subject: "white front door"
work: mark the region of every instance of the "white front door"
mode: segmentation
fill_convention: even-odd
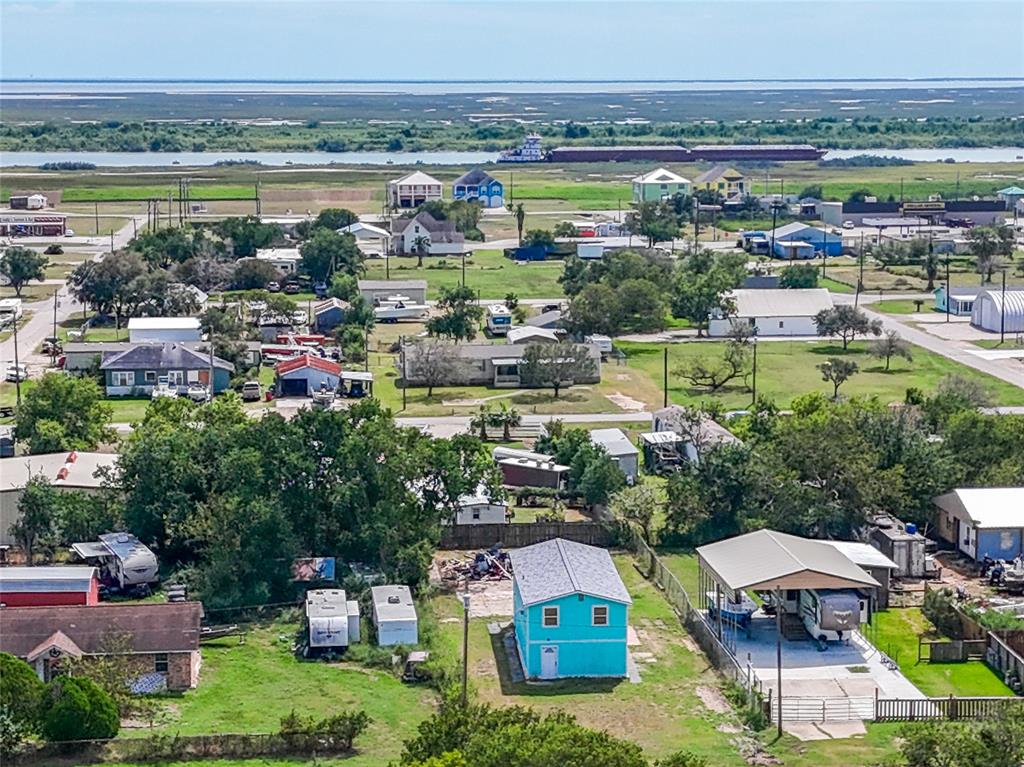
[[[541,647],[541,668],[540,679],[556,679],[558,676],[558,647],[549,645]]]

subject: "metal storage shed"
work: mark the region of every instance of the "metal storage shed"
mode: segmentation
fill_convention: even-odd
[[[603,448],[630,482],[634,481],[639,471],[639,451],[621,430],[616,428],[598,429],[590,431],[590,438],[592,442]]]
[[[373,619],[376,626],[379,646],[406,645],[415,645],[418,641],[418,618],[409,587],[402,585],[372,586],[371,591],[373,606]]]
[[[1017,288],[1003,292],[997,289],[981,290],[974,301],[971,317],[971,324],[982,329],[994,332],[1006,331],[1004,332],[1019,333],[1024,332],[1024,289]]]

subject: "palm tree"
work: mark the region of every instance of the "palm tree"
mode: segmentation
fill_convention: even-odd
[[[423,268],[423,258],[430,243],[429,238],[423,235],[418,235],[413,242],[413,248],[418,257],[417,268]]]
[[[923,262],[923,266],[927,279],[927,291],[934,291],[934,282],[939,273],[940,261],[939,257],[930,249],[924,258]]]
[[[522,246],[526,213],[523,203],[520,203],[515,206],[514,213],[516,220],[518,235],[518,241],[520,246]]]
[[[507,403],[501,401],[499,410],[495,415],[495,425],[501,426],[503,430],[503,441],[507,442],[511,441],[510,428],[521,426],[522,418],[518,411],[514,407],[509,407]]]
[[[487,428],[492,422],[493,414],[487,406],[481,405],[478,411],[470,420],[470,429],[475,432],[479,432],[479,438],[482,440],[488,440]]]

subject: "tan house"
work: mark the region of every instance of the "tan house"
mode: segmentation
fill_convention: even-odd
[[[751,192],[744,176],[733,168],[723,165],[717,165],[695,177],[693,184],[694,191],[702,190],[719,192],[726,200],[736,197],[743,197]]]
[[[200,664],[199,640],[202,605],[197,602],[178,603],[108,604],[84,606],[21,607],[0,609],[0,652],[6,652],[24,660],[32,666],[42,680],[47,682],[72,660],[88,663],[89,659],[114,655],[126,658],[136,676],[131,687],[140,691],[183,690],[197,686]]]

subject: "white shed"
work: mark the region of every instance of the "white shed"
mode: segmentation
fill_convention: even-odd
[[[339,589],[321,589],[308,591],[306,595],[305,609],[308,631],[309,649],[314,650],[340,650],[360,640],[360,618],[358,601],[347,599],[346,591]]]
[[[135,317],[128,320],[129,343],[156,343],[197,342],[201,340],[201,324],[199,319],[194,317]]]
[[[415,645],[418,641],[418,618],[409,587],[404,585],[372,586],[371,591],[373,606],[373,619],[376,626],[379,646],[406,645]]]
[[[639,469],[639,451],[621,430],[616,428],[591,430],[590,435],[591,441],[604,449],[626,476],[628,482],[632,482],[636,479]]]
[[[481,483],[472,494],[463,495],[458,499],[459,507],[455,519],[455,524],[505,524],[508,520],[508,503],[492,499],[486,487]]]
[[[834,308],[829,291],[823,288],[806,289],[736,289],[729,294],[735,305],[735,312],[729,317],[710,317],[707,334],[712,337],[724,337],[730,333],[734,324],[742,322],[756,327],[759,336],[817,336],[817,328],[813,318],[821,310]]]
[[[999,289],[989,289],[980,291],[975,299],[971,315],[971,324],[988,331],[1018,333],[1024,332],[1024,288],[1006,289],[1004,307],[1004,293]]]

